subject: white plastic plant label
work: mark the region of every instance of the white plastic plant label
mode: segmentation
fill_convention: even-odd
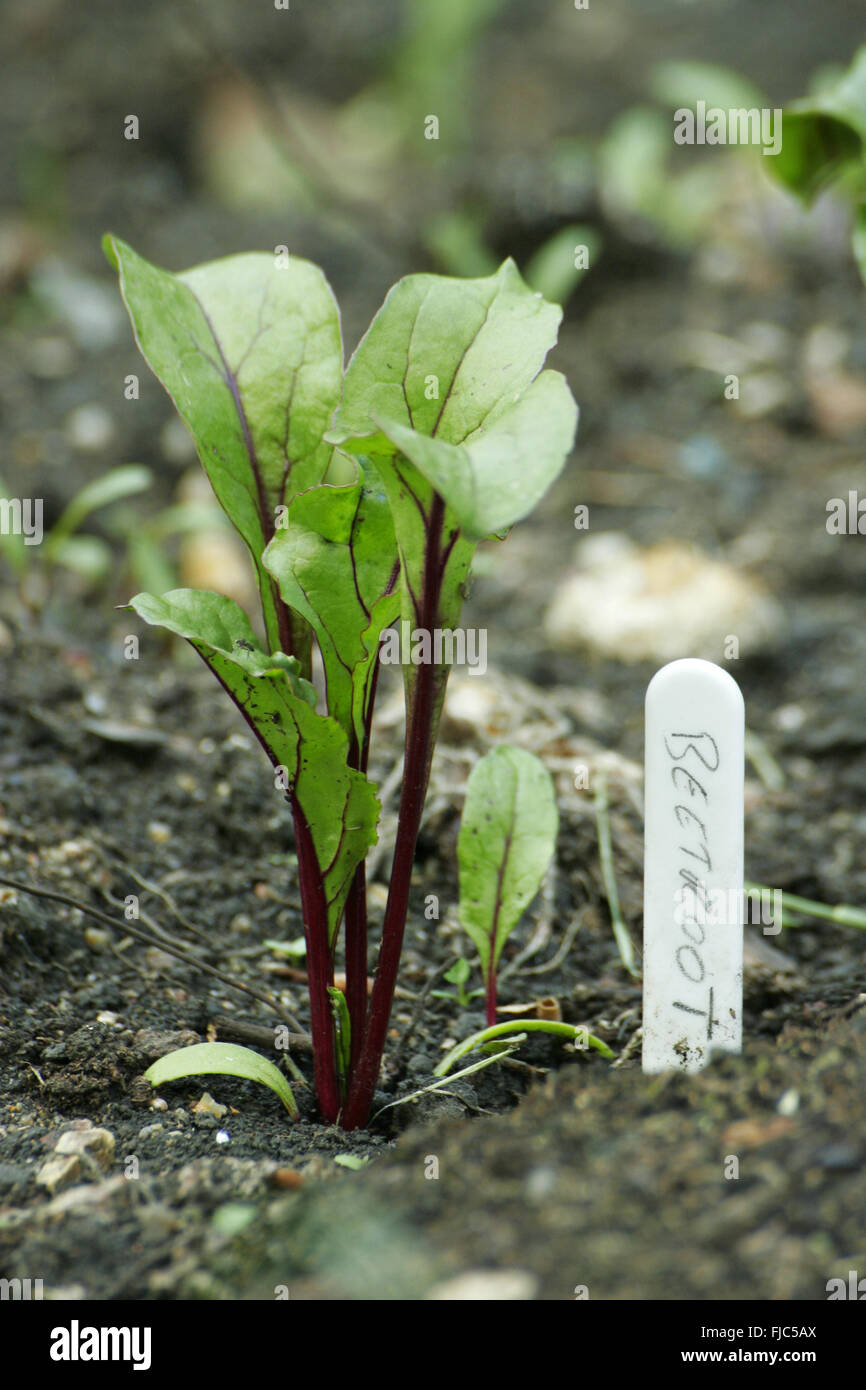
[[[742,1039],[744,741],[744,701],[735,680],[720,667],[704,660],[682,659],[662,667],[651,681],[646,693],[643,1071],[653,1073],[674,1069],[692,1072],[702,1069],[714,1051],[740,1052]]]

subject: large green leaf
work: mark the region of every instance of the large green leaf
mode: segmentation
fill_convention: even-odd
[[[531,511],[560,472],[575,435],[578,409],[563,375],[553,371],[543,371],[513,405],[462,445],[453,445],[437,438],[430,439],[400,424],[380,421],[382,431],[445,500],[465,536],[472,541],[507,529]]]
[[[451,628],[458,623],[465,584],[478,537],[509,525],[527,513],[561,468],[573,443],[577,410],[561,377],[554,373],[538,375],[556,338],[562,311],[527,287],[510,259],[493,276],[468,280],[425,274],[406,277],[393,288],[349,363],[334,427],[326,437],[347,451],[372,457],[386,489],[394,520],[403,584],[402,616],[414,629]],[[434,729],[448,674],[446,669],[435,672],[433,707]],[[419,668],[407,664],[404,674],[411,711]]]
[[[323,485],[303,493],[291,503],[284,528],[281,524],[263,556],[263,564],[277,580],[284,601],[314,628],[322,654],[327,682],[328,710],[354,742],[356,751],[363,750],[366,739],[370,688],[382,631],[392,623],[400,611],[397,550],[390,507],[379,477],[367,460],[363,460],[356,483],[338,487]]]
[[[789,187],[809,203],[829,182],[849,170],[860,182],[861,190],[866,179],[866,46],[857,52],[850,68],[834,81],[823,83],[814,95],[792,103],[783,110],[781,153],[768,162],[769,168]]]
[[[473,770],[468,783],[458,843],[460,922],[477,947],[486,980],[494,972],[504,943],[537,892],[554,853],[558,826],[558,815],[551,777],[541,761],[524,749],[502,746],[483,757]]]
[[[270,657],[259,649],[248,615],[232,600],[217,594],[192,590],[173,590],[161,597],[139,593],[128,605],[146,621],[184,637],[203,658],[244,715],[275,767],[286,767],[290,791],[308,825],[325,890],[330,934],[334,940],[353,873],[375,841],[379,805],[372,782],[347,765],[348,743],[346,734],[335,720],[315,711],[316,689],[300,675],[297,659],[278,653]]]
[[[273,581],[261,565],[261,554],[276,529],[277,510],[300,492],[323,481],[333,452],[323,438],[339,399],[342,376],[342,353],[338,309],[321,270],[296,256],[280,265],[273,255],[255,253],[230,256],[175,275],[149,263],[118,238],[105,237],[106,255],[116,267],[139,347],[170,396],[193,437],[217,498],[249,547],[257,572],[270,649],[291,647],[305,662],[309,643],[309,630],[296,619],[290,630]]]
[[[341,402],[329,440],[357,453],[394,455],[395,446],[375,423],[383,419],[453,444],[461,444],[507,409],[538,373],[550,348],[555,344],[562,311],[528,289],[510,258],[491,277],[464,279],[425,274],[409,275],[395,284],[353,356],[346,373]]]
[[[254,1080],[266,1085],[278,1095],[291,1116],[297,1119],[299,1112],[292,1091],[285,1077],[274,1064],[251,1049],[239,1045],[216,1042],[192,1045],[172,1052],[158,1059],[144,1074],[154,1087],[191,1076],[219,1074]]]

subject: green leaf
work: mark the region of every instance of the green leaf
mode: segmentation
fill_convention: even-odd
[[[280,624],[280,606],[275,584],[261,564],[262,551],[274,532],[277,510],[300,492],[324,481],[333,450],[322,439],[338,401],[342,376],[342,352],[338,311],[330,288],[319,268],[295,256],[281,267],[270,254],[243,254],[215,261],[176,275],[148,263],[118,238],[105,238],[106,254],[119,271],[121,288],[141,351],[169,394],[193,438],[217,498],[249,548],[257,571],[269,644],[273,650],[288,644],[305,663],[310,642],[307,628],[295,620],[290,636]]]
[[[152,472],[142,465],[129,464],[114,468],[85,486],[73,497],[52,529],[48,538],[46,548],[51,556],[69,536],[78,530],[85,519],[93,512],[124,498],[141,493],[149,488],[152,482]]]
[[[469,778],[458,842],[460,921],[477,948],[486,980],[494,973],[504,943],[536,893],[555,851],[558,816],[552,780],[542,762],[526,750],[502,746],[481,758]]]
[[[144,1074],[154,1087],[191,1076],[215,1074],[225,1074],[260,1082],[276,1092],[291,1116],[296,1119],[299,1112],[290,1087],[284,1076],[274,1064],[251,1049],[234,1044],[222,1043],[202,1043],[179,1049],[162,1057],[152,1064]]]
[[[665,243],[674,247],[690,248],[702,236],[720,201],[723,191],[718,169],[705,163],[690,164],[681,170],[679,161],[674,159],[670,117],[652,107],[636,105],[614,119],[598,148],[598,185],[603,208],[611,220],[629,223],[637,219],[648,224]]]
[[[52,564],[61,566],[79,575],[91,583],[96,583],[110,572],[112,564],[112,552],[109,544],[100,537],[89,535],[73,535],[63,539],[50,549],[50,559]]]
[[[289,507],[285,528],[282,524],[263,555],[263,564],[277,580],[283,600],[314,628],[326,673],[328,712],[342,725],[356,751],[364,749],[367,737],[370,689],[382,631],[394,621],[400,610],[397,549],[389,504],[379,477],[366,459],[356,482],[342,487],[320,486],[301,494]]]
[[[849,69],[832,82],[824,85],[813,95],[790,104],[783,112],[781,152],[768,162],[768,166],[779,179],[808,203],[833,180],[849,170],[853,174],[862,192],[866,178],[866,45],[857,52]]]
[[[346,734],[335,720],[315,711],[317,690],[300,675],[298,660],[278,652],[270,657],[259,649],[249,618],[233,600],[213,593],[181,589],[159,597],[139,593],[128,605],[146,621],[184,637],[207,663],[247,720],[275,767],[286,767],[291,792],[309,827],[325,890],[331,939],[335,937],[354,870],[375,842],[379,805],[372,782],[347,765],[348,744]]]
[[[558,372],[544,371],[527,388],[512,407],[497,416],[493,424],[476,434],[470,442],[458,446],[426,437],[402,425],[381,421],[381,429],[448,505],[465,538],[475,541],[507,529],[532,511],[561,470],[574,439],[578,412],[565,378]]]
[[[377,425],[378,420],[390,421],[453,444],[462,444],[470,435],[492,423],[535,378],[556,338],[562,311],[528,289],[512,260],[506,260],[494,276],[468,280],[427,274],[409,275],[394,285],[353,356],[346,373],[341,402],[329,440],[357,453],[394,455],[396,447]]]
[[[237,1234],[251,1224],[256,1218],[258,1213],[255,1205],[250,1203],[228,1202],[223,1204],[215,1210],[211,1218],[211,1226],[222,1235],[231,1237]]]
[[[552,372],[537,376],[556,337],[562,311],[528,289],[510,259],[492,277],[464,280],[427,274],[407,276],[392,289],[349,363],[334,428],[326,437],[348,451],[372,457],[390,502],[400,560],[403,597],[400,616],[415,630],[450,629],[458,624],[464,590],[478,537],[525,516],[562,466],[573,442],[576,408],[561,377]],[[448,673],[447,666],[435,671],[430,728],[435,731]],[[403,669],[411,715],[419,667],[409,662]],[[550,409],[550,423],[541,417]]]
[[[588,1033],[585,1028],[556,1021],[521,1018],[485,1028],[456,1044],[436,1066],[433,1075],[443,1078],[460,1059],[479,1047],[486,1047],[502,1038],[515,1042],[524,1040],[526,1033],[539,1032],[561,1037],[580,1045],[580,1050],[593,1049],[610,1060],[615,1054],[602,1039]]]
[[[4,529],[0,531],[0,554],[4,555],[17,576],[21,578],[26,573],[32,557],[29,552],[38,548],[27,546],[24,536],[13,529],[11,523],[7,521]],[[13,501],[10,491],[4,479],[0,476],[0,501],[7,502]]]
[[[466,983],[470,976],[471,972],[471,965],[467,959],[460,957],[445,974],[443,978],[448,982],[458,985],[462,985]]]
[[[344,991],[334,986],[328,986],[327,990],[335,1023],[337,1072],[341,1090],[345,1093],[345,1086],[349,1073],[351,1053],[351,1023],[347,1000]]]
[[[280,941],[268,938],[264,941],[263,945],[276,954],[300,960],[304,958],[306,951],[306,942],[304,937],[298,937],[291,941]]]
[[[546,298],[565,304],[580,281],[595,264],[601,249],[601,237],[593,227],[579,224],[562,227],[538,248],[525,268],[525,277],[529,285]],[[575,255],[577,247],[586,247],[588,266],[580,267],[575,265]]]
[[[857,209],[852,236],[853,249],[862,277],[866,282],[866,202],[862,202]]]
[[[707,107],[734,108],[761,108],[767,105],[766,99],[759,89],[740,73],[716,64],[691,61],[671,60],[655,64],[650,72],[649,86],[654,99],[661,104],[672,108],[693,107],[702,99]]]

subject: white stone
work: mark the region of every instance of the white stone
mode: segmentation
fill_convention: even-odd
[[[651,681],[646,694],[643,1070],[652,1073],[673,1069],[699,1071],[715,1051],[740,1052],[742,1039],[744,724],[744,703],[738,685],[724,669],[709,662],[687,657],[664,666]]]
[[[711,556],[686,541],[668,540],[643,549],[622,533],[607,532],[583,535],[576,548],[576,568],[558,583],[543,622],[549,643],[560,650],[590,650],[603,657],[629,662],[650,661],[661,663],[692,655],[711,657],[732,654],[725,649],[728,637],[736,634],[739,658],[774,647],[784,632],[786,619],[778,604],[742,567]]]
[[[531,1272],[520,1270],[505,1270],[497,1271],[480,1269],[468,1271],[433,1286],[426,1295],[427,1300],[440,1301],[522,1301],[535,1299],[539,1281]]]

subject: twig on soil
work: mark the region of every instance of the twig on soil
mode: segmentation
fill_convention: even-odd
[[[521,952],[499,972],[499,984],[522,969],[523,963],[541,951],[550,939],[555,905],[556,879],[556,862],[554,858],[544,878],[541,889],[542,908],[531,939]]]
[[[416,1100],[430,1092],[443,1092],[447,1095],[452,1095],[471,1109],[481,1109],[471,1105],[458,1093],[448,1091],[447,1087],[457,1080],[510,1057],[522,1039],[517,1037],[512,1045],[495,1054],[480,1060],[447,1077],[443,1078],[383,1106],[371,1116],[371,1121],[387,1110]]]
[[[434,985],[444,975],[454,962],[449,961],[431,972],[416,1000],[409,1024],[394,1050],[392,1061],[395,1068],[399,1067],[411,1040],[422,1018],[426,1004]]]
[[[620,1067],[628,1061],[639,1051],[642,1040],[643,1032],[642,1027],[638,1027],[628,1041],[624,1049],[612,1064],[612,1068],[616,1068]]]
[[[614,934],[623,966],[634,979],[639,975],[635,960],[633,944],[621,912],[613,860],[607,792],[607,775],[599,769],[596,774],[595,811],[597,823],[600,863]]]
[[[125,873],[142,888],[160,898],[166,905],[181,927],[192,935],[209,944],[209,938],[206,932],[196,926],[181,912],[170,893],[163,887],[145,878],[132,867],[117,844],[105,836],[99,835],[94,837],[98,843],[115,855],[122,865]]]
[[[248,1042],[267,1048],[273,1048],[274,1042],[273,1029],[260,1025],[222,1015],[214,1015],[210,1021],[220,1039],[243,1043]],[[312,1040],[308,1034],[301,1032],[290,1032],[288,1036],[289,1049],[312,1055]]]
[[[161,945],[170,944],[176,939],[162,927],[139,905],[138,910],[138,920],[145,925]],[[102,897],[112,906],[123,912],[125,905],[124,901],[117,898],[106,889],[102,889]]]
[[[745,754],[764,786],[771,791],[777,791],[785,786],[786,780],[784,772],[763,740],[747,727],[745,733]]]
[[[303,1031],[299,1022],[276,998],[240,982],[211,965],[167,942],[134,928],[125,920],[121,922],[79,900],[60,892],[35,887],[5,876],[0,876],[0,884],[13,888],[23,893],[74,908],[107,926],[139,941],[143,944],[164,951],[196,969],[211,975],[230,987],[252,996],[275,1012],[297,1032]]]
[[[576,935],[582,923],[589,904],[584,904],[568,927],[561,945],[554,955],[542,964],[521,969],[521,975],[539,975],[555,970],[567,956]],[[514,962],[508,967],[509,972],[517,969],[523,956],[518,956]]]

